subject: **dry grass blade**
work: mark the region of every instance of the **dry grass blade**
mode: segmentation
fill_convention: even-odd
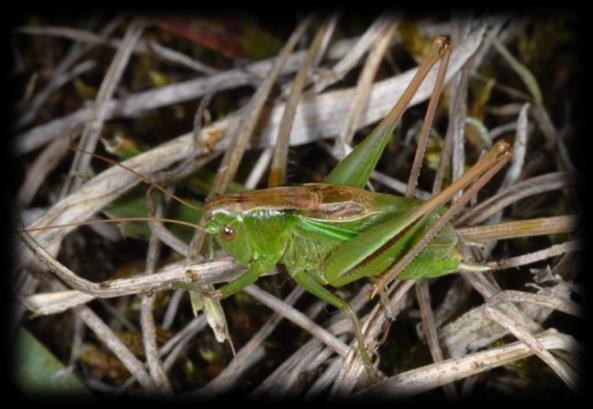
[[[184,263],[175,263],[164,268],[151,277],[141,276],[129,278],[112,280],[101,283],[93,283],[80,278],[49,255],[50,271],[59,270],[57,274],[63,281],[73,283],[72,288],[79,288],[75,290],[45,293],[39,293],[26,296],[23,301],[34,315],[47,315],[59,313],[86,303],[97,298],[110,298],[128,295],[147,293],[171,288],[181,283],[189,283],[208,284],[226,282],[241,274],[239,270],[240,266],[231,261],[215,261],[191,265]],[[40,254],[39,256],[45,259],[47,255]]]
[[[444,360],[442,349],[440,348],[438,336],[431,304],[431,299],[427,280],[419,280],[416,284],[416,296],[420,309],[424,332],[434,362],[438,363]],[[444,390],[448,398],[454,398],[458,396],[454,384],[450,383],[444,385]]]
[[[137,175],[151,173],[151,170],[159,170],[176,162],[191,153],[191,144],[185,143],[175,143],[163,146],[159,149],[150,151],[126,161],[124,167],[114,166],[91,180],[79,190],[60,201],[50,209],[39,219],[33,224],[33,228],[44,226],[58,225],[62,224],[68,227],[39,231],[32,234],[35,239],[51,254],[57,254],[62,238],[76,226],[72,225],[85,220],[99,210],[133,187],[137,183],[142,179]],[[35,263],[35,260],[25,253],[21,260],[24,265],[28,263]],[[134,169],[134,173],[127,169]]]
[[[16,127],[19,128],[27,125],[34,120],[38,112],[43,106],[52,93],[69,81],[95,66],[94,61],[85,61],[72,68],[69,73],[67,71],[77,60],[92,48],[95,44],[82,44],[78,38],[74,37],[75,44],[70,49],[66,57],[61,61],[56,70],[53,77],[46,85],[35,97],[26,111],[16,122]],[[106,40],[121,24],[123,20],[121,17],[116,17],[103,28],[98,36],[100,40]]]
[[[510,290],[505,290],[488,299],[488,304],[493,305],[510,302],[527,303],[531,303],[541,305],[579,317],[584,317],[584,308],[579,304],[572,301],[563,299],[556,297],[539,294],[535,294],[522,291]]]
[[[204,96],[215,84],[218,90],[225,90],[249,84],[250,78],[246,70],[262,78],[271,68],[277,59],[273,58],[251,64],[243,69],[239,68],[229,70],[196,79],[181,82],[137,93],[118,100],[113,100],[108,103],[107,119],[139,115],[147,111],[183,102]],[[21,154],[29,152],[56,138],[69,134],[70,130],[90,120],[92,112],[92,108],[81,108],[73,113],[38,126],[17,136],[15,146],[15,154]],[[349,51],[357,38],[338,41],[328,50],[328,56],[332,58],[339,58]],[[282,74],[290,73],[297,70],[305,56],[305,52],[299,51],[291,54],[284,67]]]
[[[568,186],[572,183],[572,179],[568,177],[568,174],[563,172],[554,172],[524,180],[510,187],[485,200],[456,219],[455,225],[472,225],[477,224],[485,220],[503,208],[508,206],[522,199],[549,191],[561,189]]]
[[[529,108],[529,104],[525,104],[521,109],[518,116],[517,125],[517,129],[514,142],[512,158],[510,166],[508,168],[503,181],[498,190],[499,192],[504,191],[506,187],[514,185],[519,178],[523,170],[523,164],[524,166],[527,144],[528,128],[527,113]],[[489,218],[486,224],[491,225],[500,222],[503,216],[503,211],[498,211]],[[488,255],[496,245],[496,241],[492,241],[487,243],[483,252]]]
[[[156,337],[156,329],[154,319],[153,310],[155,303],[155,294],[147,294],[142,297],[141,303],[140,316],[142,335],[146,360],[150,375],[158,391],[165,394],[170,394],[174,391],[163,367],[160,359]],[[156,267],[161,249],[161,244],[155,233],[151,231],[146,259],[146,269],[145,274],[150,276],[155,273]],[[154,212],[157,217],[162,216],[162,205]],[[147,194],[147,199],[150,204],[150,190]]]
[[[310,333],[321,341],[335,350],[340,356],[346,356],[352,350],[328,331],[318,325],[301,312],[295,309],[260,289],[255,285],[251,285],[243,290],[247,293],[274,310],[279,314],[290,320]]]
[[[210,395],[213,394],[220,394],[232,389],[242,374],[260,359],[254,359],[254,355],[258,358],[262,358],[266,355],[261,345],[282,320],[283,316],[276,312],[260,329],[257,334],[252,337],[250,341],[241,348],[232,360],[218,376],[211,381],[203,388],[199,390],[200,394]],[[284,301],[284,303],[290,306],[296,302],[296,301],[304,292],[303,288],[296,287]],[[257,354],[256,351],[261,349],[262,353]],[[244,363],[249,359],[249,364]]]
[[[387,50],[391,42],[394,31],[398,25],[397,20],[393,20],[383,30],[370,51],[356,86],[356,93],[348,113],[347,119],[341,132],[334,145],[334,151],[341,158],[346,155],[346,145],[350,145],[363,113],[367,106],[370,93],[375,76]]]
[[[300,362],[301,362],[312,353],[319,353],[319,349],[321,348],[317,339],[311,339],[296,352],[291,356],[283,361],[281,365],[272,372],[265,380],[252,390],[248,396],[249,398],[260,397],[271,393],[278,388],[280,383],[287,378],[288,375],[293,372],[294,367]]]
[[[482,295],[486,299],[487,299],[502,291],[499,285],[491,275],[479,272],[479,273],[464,275],[472,287]],[[543,330],[540,324],[519,309],[513,305],[503,304],[499,306],[505,313],[511,317],[518,323],[533,333],[536,333]]]
[[[459,315],[463,311],[464,303],[469,297],[471,293],[471,286],[461,277],[457,277],[452,284],[441,303],[435,308],[435,325],[439,328],[444,324],[451,321],[455,317]]]
[[[146,44],[147,48],[163,59],[172,62],[188,67],[198,72],[210,75],[218,73],[218,70],[208,66],[184,54],[172,49],[163,46],[153,41],[147,41]]]
[[[147,295],[142,297],[141,308],[141,322],[145,355],[150,375],[155,385],[157,392],[165,394],[172,394],[173,390],[159,357],[158,347],[156,341],[156,331],[153,314],[154,302],[154,295]]]
[[[528,333],[535,333],[541,331],[540,326],[527,316],[526,312],[522,312],[505,304],[499,304],[497,308],[501,309],[500,313],[494,312],[496,321],[503,324],[505,331],[501,332],[497,330],[493,331],[488,331],[480,325],[478,328],[480,338],[490,338],[482,340],[489,343],[507,333],[506,331],[511,331],[516,335],[522,337],[521,339],[528,343],[545,362],[552,366],[567,383],[573,383],[576,375],[568,368],[559,363],[547,353],[541,353],[542,349],[538,342],[533,342],[533,337]],[[498,291],[494,282],[488,282],[483,275],[479,274],[465,276],[476,289],[486,297],[494,295]],[[479,316],[492,317],[493,313],[489,310],[489,306],[487,305],[477,309]],[[462,342],[456,341],[455,349],[460,345],[467,344],[467,341]],[[547,315],[538,314],[539,319],[543,320]],[[473,347],[478,347],[479,345],[476,341],[472,341]],[[557,287],[563,288],[565,285],[558,284]],[[451,348],[451,341],[448,342]]]
[[[95,296],[76,290],[68,290],[68,291],[45,293],[39,293],[30,295],[23,299],[23,302],[32,313],[35,316],[49,315],[63,312],[74,307],[85,304],[94,299],[95,299]]]
[[[327,19],[327,28],[325,29],[323,38],[322,38],[319,50],[316,54],[312,66],[317,68],[321,62],[326,54],[329,48],[337,26],[340,19],[340,12],[335,10]]]
[[[539,261],[558,256],[567,252],[578,251],[583,248],[581,241],[577,240],[576,240],[554,245],[542,250],[519,256],[489,262],[485,264],[493,270],[505,269],[534,263]]]
[[[515,139],[513,145],[513,149],[512,160],[504,179],[499,189],[501,191],[515,184],[519,179],[524,165],[527,148],[528,126],[528,117],[527,115],[530,104],[525,104],[521,109],[517,121],[517,130]]]
[[[372,47],[376,40],[386,28],[394,18],[388,14],[383,14],[376,19],[373,23],[352,47],[348,51],[339,62],[334,65],[329,74],[315,83],[314,88],[314,93],[319,93],[334,83],[342,79],[353,67],[357,65],[362,56]]]
[[[112,97],[125,69],[132,52],[134,45],[140,37],[144,28],[144,23],[140,20],[131,22],[129,26],[121,46],[116,53],[102,83],[96,98],[92,118],[92,120],[85,124],[79,144],[79,148],[93,153],[98,142],[99,134],[107,115],[108,102]],[[90,157],[77,151],[71,169],[71,174],[87,174],[90,166]],[[68,193],[72,188],[76,189],[81,183],[79,179],[71,185],[72,179],[68,179],[64,187],[63,192]]]
[[[89,31],[69,27],[49,26],[45,26],[43,27],[20,27],[17,31],[21,33],[46,36],[55,36],[77,41],[94,44],[103,44],[108,42],[108,40],[102,36]],[[113,48],[118,48],[121,44],[121,40],[117,40],[112,43]]]
[[[130,372],[147,391],[153,390],[154,385],[149,375],[144,368],[143,364],[136,358],[109,327],[88,307],[80,307],[77,311],[77,315],[81,318],[88,327],[91,328],[96,335],[120,360]]]
[[[178,332],[170,339],[160,348],[159,353],[162,356],[171,355],[173,350],[181,344],[188,341],[194,337],[196,333],[202,330],[206,325],[206,320],[204,315],[199,315],[201,316],[195,318],[191,321],[183,328]],[[170,365],[166,363],[164,367],[169,369]]]
[[[379,383],[359,393],[356,397],[377,396],[410,397],[451,382],[523,359],[533,354],[532,350],[522,342],[516,342],[511,344],[481,352],[474,353],[459,359],[452,359],[411,370],[397,375]],[[559,349],[574,352],[579,348],[573,338],[567,335],[561,334],[554,330],[548,330],[535,337],[545,349]]]
[[[229,183],[233,179],[248,142],[254,131],[261,112],[274,84],[279,76],[280,72],[288,57],[304,33],[312,18],[309,17],[301,22],[295,30],[278,56],[274,66],[266,76],[264,81],[253,97],[250,103],[250,108],[248,117],[242,120],[240,131],[224,158],[219,171],[213,184],[212,194],[220,194],[224,193]]]
[[[22,27],[17,31],[28,34],[60,37],[78,41],[84,42],[92,46],[99,45],[106,45],[116,49],[120,49],[124,40],[106,40],[112,30],[106,33],[105,30],[99,35],[83,30],[66,27],[48,26],[43,27]],[[167,61],[185,66],[199,72],[207,74],[215,74],[217,70],[208,66],[177,51],[163,46],[153,41],[144,41],[140,40],[133,48],[133,53],[140,53],[144,54],[152,52]]]
[[[526,66],[514,57],[498,39],[493,38],[493,43],[496,49],[510,66],[515,70],[530,92],[536,105],[541,105],[543,101],[541,91],[536,79]]]
[[[61,160],[68,152],[69,141],[63,138],[55,140],[44,149],[42,153],[38,155],[36,159],[27,172],[26,178],[21,187],[18,194],[18,201],[22,208],[26,208],[33,199],[39,188],[46,179],[47,175],[59,164]]]
[[[270,147],[263,150],[258,160],[254,166],[249,176],[246,180],[244,184],[247,190],[254,190],[262,178],[264,174],[268,168],[273,156],[274,148]]]
[[[577,391],[577,374],[569,367],[561,362],[556,358],[546,349],[544,345],[511,318],[501,311],[495,306],[487,305],[485,309],[487,316],[506,328],[511,333],[527,345],[533,352],[536,355],[555,371],[558,375],[573,391]]]
[[[450,357],[460,358],[479,349],[488,347],[509,334],[505,329],[486,317],[484,303],[467,311],[440,328],[439,335],[442,346],[447,350]],[[506,303],[499,304],[507,313],[513,314],[523,322],[523,326],[529,327],[531,333],[536,334],[544,329],[538,323],[547,319],[554,310],[532,304],[521,304],[517,305]],[[570,298],[570,290],[565,283],[560,282],[550,287],[543,288],[538,291],[538,295],[544,295],[566,300]],[[492,291],[490,295],[483,295],[486,300],[503,291]],[[471,282],[474,288],[477,288],[476,282]],[[466,277],[474,277],[474,275],[466,275]]]
[[[451,179],[454,181],[462,177],[465,170],[465,129],[467,109],[467,97],[469,82],[470,67],[466,64],[455,76],[451,83],[452,102],[449,108],[449,121],[443,149],[442,158],[439,168],[435,177],[436,183],[433,189],[440,190],[445,170],[445,161],[451,154]],[[468,36],[472,19],[458,16],[452,19],[452,42],[455,47]],[[460,189],[454,196],[453,201],[458,200],[463,192]]]
[[[27,233],[20,231],[19,236],[25,244],[45,265],[51,271],[59,278],[72,288],[97,297],[106,298],[153,291],[168,288],[177,283],[182,282],[186,283],[199,282],[203,284],[216,281],[216,276],[222,272],[238,266],[230,261],[213,262],[192,266],[187,264],[175,266],[159,273],[157,277],[142,276],[125,279],[112,280],[100,283],[95,283],[78,276],[58,261]],[[208,277],[208,273],[213,275]]]
[[[15,126],[17,128],[25,127],[33,121],[41,108],[46,104],[52,93],[58,90],[69,82],[96,67],[96,62],[92,60],[86,60],[73,67],[70,71],[58,74],[49,82],[43,90],[39,92],[31,102],[26,112],[16,121]]]
[[[316,369],[317,367],[312,366],[318,358],[325,356],[330,356],[334,354],[334,350],[326,346],[320,353],[321,341],[316,338],[312,338],[263,381],[254,391],[251,396],[255,395],[259,396],[267,391],[268,393],[273,392],[281,386],[287,388],[289,383],[285,381],[290,374],[294,381],[294,375],[300,374],[296,369],[297,365],[302,372]],[[332,317],[327,330],[337,336],[345,332],[351,332],[352,322],[343,312]],[[344,359],[341,357],[337,357],[333,364],[327,370],[323,376],[328,384],[334,380],[340,369],[344,367]],[[364,286],[356,297],[349,303],[354,311],[358,311],[367,301],[365,296],[370,286]],[[355,370],[364,369],[357,358],[355,361],[356,354],[349,354],[345,362],[354,361]],[[356,346],[351,346],[353,352]]]
[[[325,22],[318,30],[308,50],[305,58],[294,80],[288,97],[285,106],[283,114],[278,130],[268,182],[268,187],[275,187],[286,183],[286,166],[288,155],[289,138],[292,128],[297,107],[304,87],[308,78],[308,74],[312,67],[329,27],[329,22]]]
[[[363,323],[363,328],[365,328],[365,344],[371,351],[377,349],[380,345],[383,334],[388,320],[394,321],[397,316],[404,308],[409,290],[414,287],[416,280],[406,280],[397,284],[392,297],[385,303],[377,303]],[[355,365],[351,355],[342,366],[340,371],[337,376],[332,387],[332,393],[336,396],[350,395],[358,385],[364,369],[359,365]]]

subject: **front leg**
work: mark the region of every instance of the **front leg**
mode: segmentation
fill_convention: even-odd
[[[276,265],[276,259],[271,257],[263,256],[255,257],[250,263],[247,271],[235,279],[215,291],[212,298],[223,299],[228,297],[243,289],[257,281],[258,278],[263,274],[271,270]]]

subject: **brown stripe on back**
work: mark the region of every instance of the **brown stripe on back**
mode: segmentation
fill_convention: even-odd
[[[362,189],[344,185],[322,184],[305,184],[304,187],[307,187],[315,191],[319,198],[319,204],[314,208],[307,209],[303,214],[308,217],[320,220],[333,221],[346,221],[356,218],[363,217],[375,212],[373,205],[373,193]]]
[[[340,221],[363,216],[372,212],[372,193],[361,189],[343,185],[337,185],[312,183],[301,186],[289,187],[277,187],[247,192],[223,195],[208,202],[205,208],[205,216],[208,217],[214,213],[222,211],[237,214],[245,213],[260,209],[277,210],[295,210],[300,212],[305,216],[322,220],[329,220]]]
[[[300,186],[298,187],[279,187],[232,194],[227,194],[214,199],[207,203],[205,210],[206,217],[221,210],[235,214],[241,214],[260,209],[281,210],[288,210],[292,209],[297,210],[305,209],[311,206],[317,206],[317,195],[309,189]]]

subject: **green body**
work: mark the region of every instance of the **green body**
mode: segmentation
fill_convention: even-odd
[[[417,223],[407,226],[407,217],[420,201],[339,185],[308,184],[301,187],[282,187],[222,196],[207,205],[207,231],[225,251],[241,264],[249,267],[247,272],[220,289],[223,299],[254,282],[260,275],[269,271],[278,263],[283,263],[295,281],[315,295],[338,308],[343,308],[347,303],[334,295],[326,286],[339,287],[364,277],[379,276],[407,252],[438,217],[442,210]],[[456,271],[460,260],[455,248],[457,237],[453,226],[447,225],[415,259],[402,272],[399,278],[404,279],[441,276]]]

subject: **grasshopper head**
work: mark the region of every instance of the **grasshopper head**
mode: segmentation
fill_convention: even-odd
[[[206,230],[208,234],[213,236],[225,252],[234,258],[239,264],[248,265],[253,257],[254,253],[246,228],[240,215],[223,212],[219,212],[209,216],[206,225]]]

